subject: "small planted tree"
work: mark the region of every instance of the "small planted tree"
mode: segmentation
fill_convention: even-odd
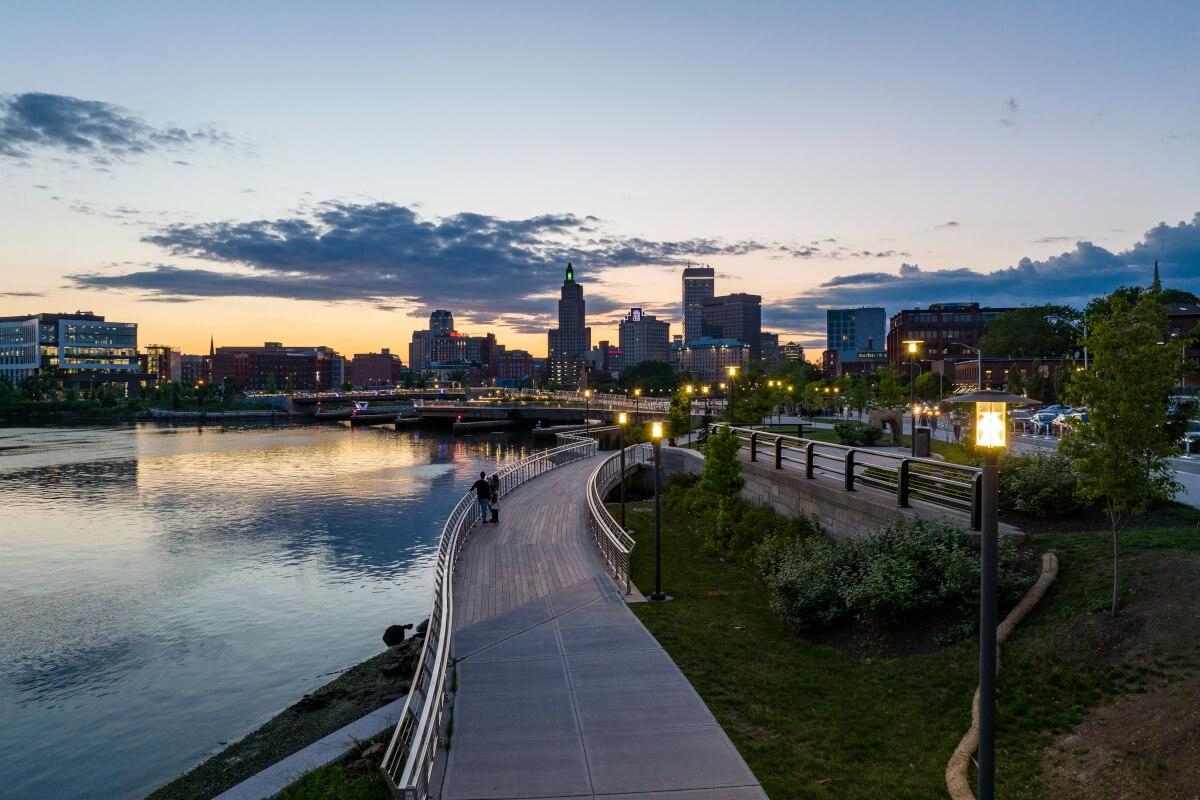
[[[745,481],[742,471],[742,466],[737,456],[740,445],[737,435],[727,427],[722,427],[708,437],[705,447],[705,460],[700,480],[700,488],[717,501],[716,516],[708,540],[713,549],[723,552],[727,550],[732,531],[734,507]]]
[[[1045,401],[1045,380],[1041,371],[1042,367],[1042,363],[1040,359],[1035,359],[1031,366],[1030,374],[1025,386],[1027,396],[1034,400],[1041,401]]]
[[[690,413],[691,396],[683,386],[676,391],[672,397],[668,413],[668,429],[671,436],[683,436],[688,433],[690,426]]]
[[[879,371],[879,379],[876,389],[876,402],[879,408],[892,408],[904,404],[908,396],[906,389],[901,383],[899,375],[892,368],[886,368]]]
[[[1023,394],[1024,388],[1022,374],[1019,368],[1014,363],[1007,372],[1006,381],[1006,387],[1007,391],[1013,394]]]
[[[1090,370],[1074,372],[1069,383],[1069,394],[1088,405],[1088,420],[1067,433],[1059,449],[1076,461],[1081,495],[1101,502],[1110,520],[1113,561],[1112,614],[1119,610],[1119,532],[1133,515],[1144,512],[1152,502],[1171,498],[1180,489],[1167,460],[1174,450],[1167,432],[1168,399],[1177,381],[1180,357],[1179,344],[1161,341],[1167,325],[1165,311],[1153,296],[1143,296],[1135,305],[1119,295],[1111,298],[1109,313],[1090,317],[1087,343],[1092,355]]]

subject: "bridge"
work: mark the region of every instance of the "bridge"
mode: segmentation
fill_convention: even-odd
[[[500,524],[480,526],[473,494],[467,494],[451,513],[439,543],[434,598],[425,644],[409,698],[383,760],[383,775],[395,795],[406,800],[501,800],[523,798],[685,797],[689,800],[761,800],[766,794],[688,680],[625,604],[637,596],[627,577],[633,542],[604,508],[604,495],[621,479],[620,454],[599,455],[594,438],[563,435],[562,444],[501,472]],[[626,449],[627,474],[650,455],[646,444]]]

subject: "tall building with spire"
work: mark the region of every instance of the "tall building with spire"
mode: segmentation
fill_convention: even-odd
[[[703,302],[714,299],[715,291],[715,270],[711,267],[695,267],[689,266],[684,269],[682,279],[683,338],[685,343],[701,338],[703,334]]]
[[[591,346],[591,330],[586,325],[586,312],[582,286],[576,282],[572,264],[568,263],[558,302],[558,327],[548,330],[548,344],[550,381],[565,386],[576,386],[580,384],[585,357]]]

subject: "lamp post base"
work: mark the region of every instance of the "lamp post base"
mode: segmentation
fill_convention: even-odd
[[[672,596],[659,592],[649,594],[647,600],[654,602],[667,602],[674,599]]]

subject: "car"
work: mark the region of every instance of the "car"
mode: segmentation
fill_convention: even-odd
[[[1188,455],[1200,448],[1200,420],[1189,420],[1187,429],[1184,434],[1183,439],[1184,450]]]

